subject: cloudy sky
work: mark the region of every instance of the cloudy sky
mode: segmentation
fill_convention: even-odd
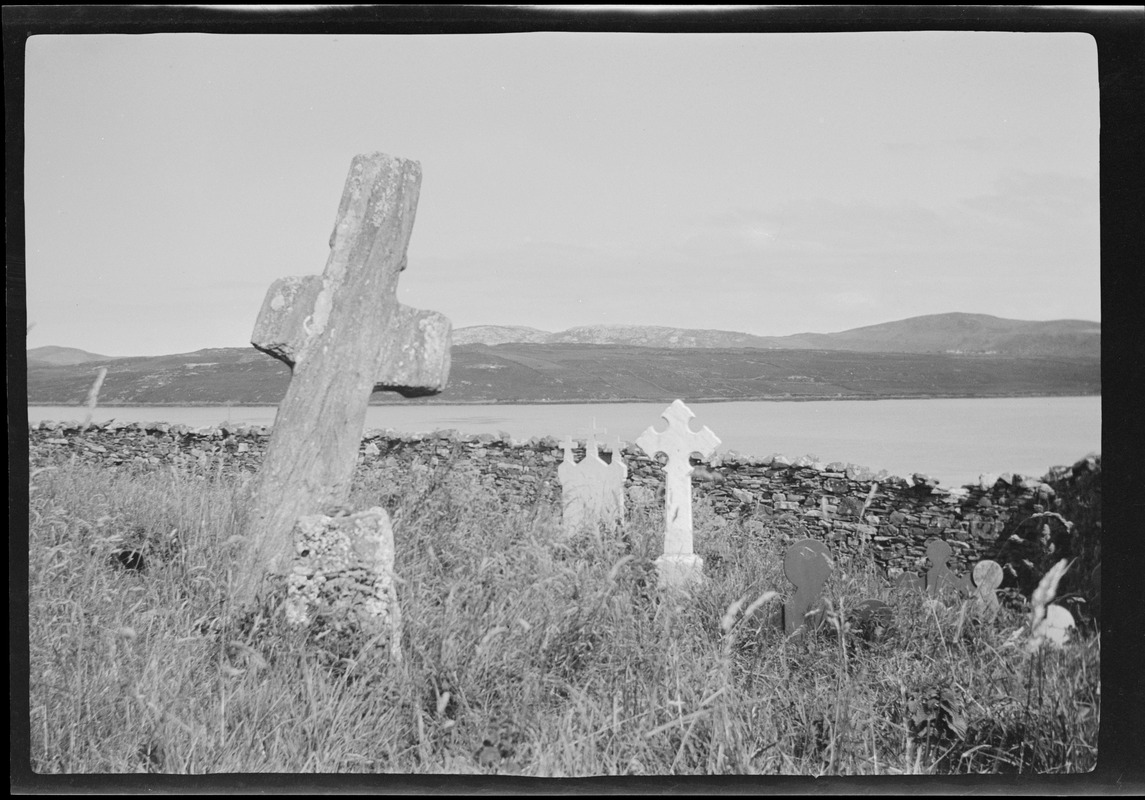
[[[1070,33],[906,32],[840,34],[620,34],[542,33],[465,36],[254,36],[189,34],[36,36],[28,41],[26,68],[26,185],[28,346],[63,345],[115,357],[246,346],[264,294],[275,277],[320,273],[351,157],[376,150],[420,161],[424,180],[399,298],[408,305],[443,312],[459,327],[483,324],[522,325],[555,331],[578,325],[639,324],[732,330],[765,335],[836,331],[925,314],[962,311],[1020,319],[1100,319],[1097,52],[1090,36]]]

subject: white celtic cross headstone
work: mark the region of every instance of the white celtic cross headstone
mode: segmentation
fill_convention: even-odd
[[[607,463],[600,457],[596,434],[606,432],[602,429],[596,429],[595,424],[585,443],[585,457],[579,463],[574,461],[572,439],[568,436],[563,443],[564,458],[558,469],[558,478],[562,486],[563,526],[568,534],[587,527],[597,532],[599,524],[616,525],[624,519],[624,487],[628,472],[621,453],[621,444],[618,438],[614,447],[611,463]]]
[[[702,458],[709,458],[721,442],[706,426],[699,432],[691,431],[688,422],[696,415],[678,398],[660,415],[669,425],[662,433],[650,426],[635,442],[651,457],[663,452],[667,457],[665,485],[665,531],[664,554],[656,561],[661,586],[683,588],[702,579],[702,558],[693,552],[693,536],[691,490],[691,476],[693,469],[689,460],[692,453],[696,453]]]
[[[277,415],[261,468],[252,486],[245,524],[246,550],[236,570],[235,604],[245,605],[254,599],[265,573],[287,574],[293,553],[291,532],[300,516],[322,513],[347,502],[371,392],[388,389],[409,396],[439,393],[445,386],[450,364],[450,321],[440,314],[406,308],[397,302],[396,292],[416,214],[421,176],[419,163],[374,152],[353,158],[330,241],[330,253],[323,276],[279,279],[269,289],[252,336],[252,345],[292,366],[292,378]]]

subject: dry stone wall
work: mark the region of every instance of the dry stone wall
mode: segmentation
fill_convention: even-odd
[[[1090,456],[1069,467],[1054,467],[1041,479],[1014,474],[985,476],[975,485],[947,489],[921,473],[905,479],[843,463],[821,463],[813,458],[751,457],[727,451],[701,463],[694,459],[693,491],[697,501],[708,500],[716,513],[729,518],[757,520],[782,537],[821,539],[836,553],[852,553],[865,544],[887,570],[918,570],[922,566],[928,539],[941,537],[953,546],[952,568],[965,573],[981,558],[997,559],[1018,540],[1044,538],[1045,526],[1029,522],[1082,513],[1084,525],[1039,546],[1056,548],[1057,557],[1073,557],[1081,547],[1096,548],[1100,526],[1100,456]],[[269,437],[268,426],[198,427],[160,423],[106,423],[83,430],[78,422],[32,424],[30,442],[33,464],[73,459],[144,469],[170,467],[231,474],[256,472]],[[411,435],[369,430],[361,440],[359,469],[428,470],[456,469],[472,472],[485,487],[511,503],[561,503],[557,469],[564,455],[560,440],[550,436],[517,441],[503,434],[459,434],[453,430]],[[621,449],[628,468],[626,488],[630,506],[662,502],[664,473],[660,465],[631,443]],[[583,440],[573,449],[578,461],[585,454]],[[600,456],[610,462],[612,452],[603,444]]]

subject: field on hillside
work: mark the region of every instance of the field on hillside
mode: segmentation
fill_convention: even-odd
[[[215,470],[89,466],[64,460],[32,464],[30,551],[31,727],[33,767],[40,773],[362,772],[577,777],[603,775],[865,775],[1084,772],[1097,763],[1100,638],[1087,633],[1060,650],[1025,648],[1025,610],[1005,607],[994,623],[977,623],[964,603],[930,601],[919,592],[892,592],[867,557],[837,562],[826,591],[832,610],[820,632],[787,639],[771,623],[776,609],[790,589],[779,568],[786,542],[753,517],[723,518],[702,502],[695,509],[697,551],[705,560],[705,581],[689,600],[667,598],[656,589],[653,564],[662,544],[662,510],[653,506],[631,507],[623,528],[612,535],[566,537],[556,508],[507,504],[459,470],[371,471],[354,485],[353,507],[385,506],[394,517],[405,658],[399,665],[350,636],[288,629],[272,597],[259,615],[240,616],[228,603],[242,479]],[[849,627],[846,611],[868,597],[889,601],[896,616],[887,629]],[[145,570],[124,569],[112,556],[125,548],[145,555]]]
[[[413,402],[445,403],[505,403],[657,401],[688,397],[691,401],[773,399],[777,400],[1096,395],[1101,391],[1100,359],[796,350],[771,350],[747,348],[666,348],[572,344],[506,344],[495,346],[474,345],[454,347],[448,385],[442,394]],[[251,348],[223,348],[178,355],[116,359],[112,361],[63,366],[28,362],[28,403],[35,405],[78,405],[84,402],[98,366],[109,369],[99,395],[102,405],[275,405],[283,399],[291,374],[286,365]],[[378,393],[374,402],[404,402],[394,393]]]

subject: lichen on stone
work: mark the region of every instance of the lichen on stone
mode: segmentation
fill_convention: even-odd
[[[391,653],[400,660],[400,611],[397,601],[393,566],[394,550],[392,526],[385,509],[376,507],[356,514],[310,515],[299,518],[294,529],[295,561],[287,580],[288,592],[285,614],[289,624],[300,626],[320,626],[339,631],[356,631],[366,638],[388,633]]]

